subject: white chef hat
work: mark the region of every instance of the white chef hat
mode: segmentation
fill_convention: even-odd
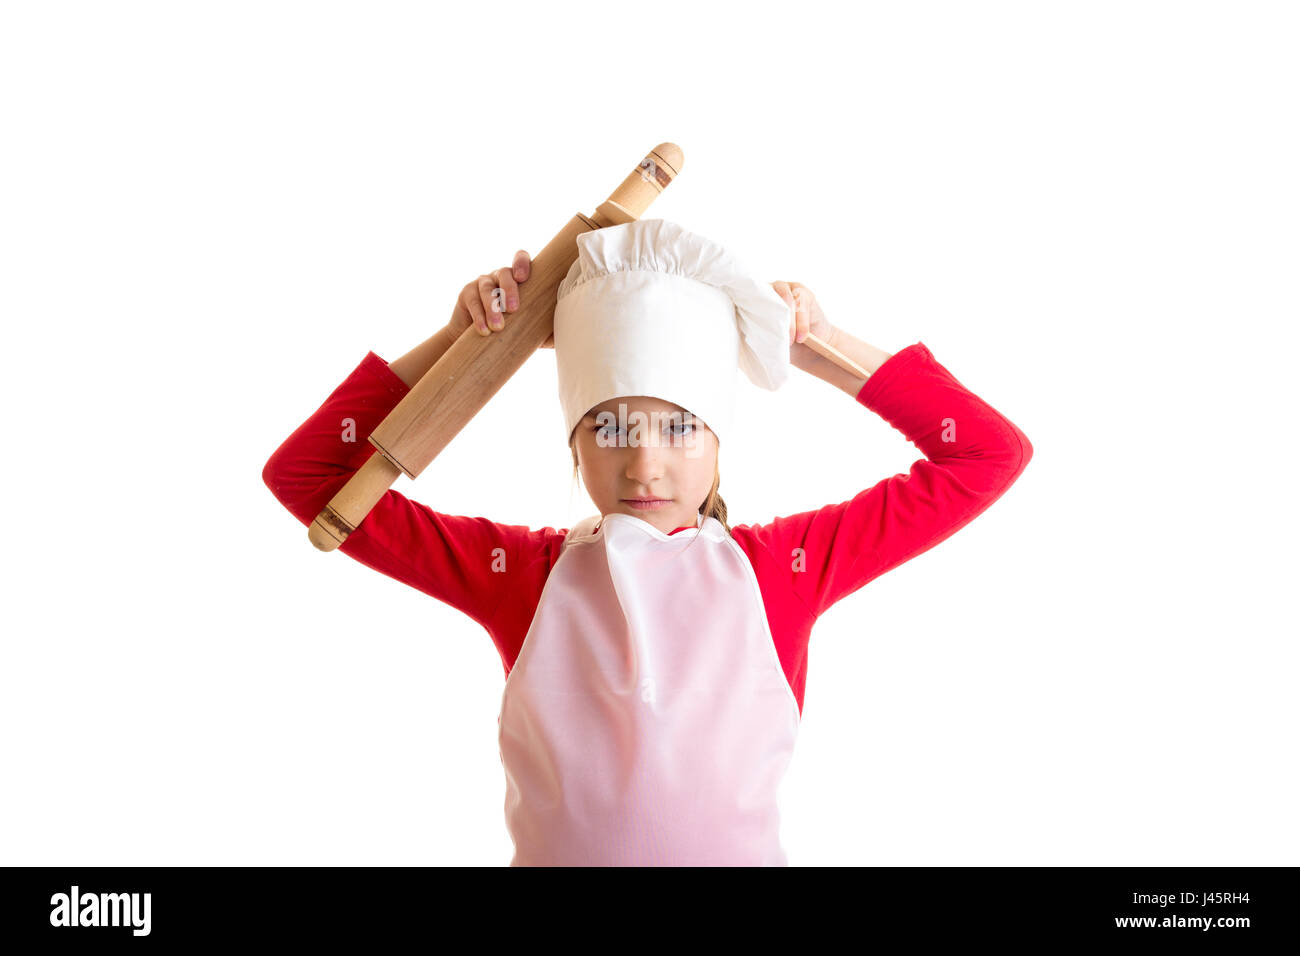
[[[681,406],[704,422],[718,436],[727,433],[734,413],[737,368],[742,369],[756,386],[776,391],[788,378],[790,308],[770,284],[757,279],[724,247],[664,219],[642,219],[583,233],[577,237],[578,257],[558,287],[553,335],[566,442],[583,416],[595,405],[620,396],[649,395]]]

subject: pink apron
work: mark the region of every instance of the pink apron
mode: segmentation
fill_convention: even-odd
[[[506,680],[499,719],[500,750],[507,783],[505,817],[515,848],[511,866],[787,865],[779,834],[778,788],[792,756],[799,725],[798,706],[778,658],[756,578],[747,556],[713,517],[670,537],[638,517],[614,512],[592,533],[600,516],[589,517],[572,529],[550,574],[519,655]]]

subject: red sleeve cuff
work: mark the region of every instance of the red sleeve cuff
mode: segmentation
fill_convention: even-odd
[[[389,367],[387,362],[373,351],[369,351],[363,360],[360,367],[387,387],[393,395],[403,396],[410,391],[410,387]]]
[[[920,341],[902,349],[892,355],[881,364],[876,371],[869,376],[857,395],[855,400],[874,411],[873,403],[882,392],[888,389],[895,378],[913,362],[922,357],[933,358],[928,348]]]

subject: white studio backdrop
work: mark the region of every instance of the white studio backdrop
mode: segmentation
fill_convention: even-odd
[[[260,480],[267,458],[372,349],[390,362],[440,328],[463,284],[524,248],[534,255],[575,212],[591,212],[656,143],[680,144],[685,168],[650,211],[731,246],[764,277],[806,283],[834,323],[890,353],[921,340],[960,381],[1027,432],[1036,454],[1019,482],[971,526],[831,608],[812,632],[803,726],[782,797],[784,840],[792,865],[1294,865],[1297,861],[1294,373],[1297,309],[1297,12],[1287,3],[659,4],[653,16],[619,5],[119,2],[10,4],[0,8],[0,222],[6,408],[19,425],[6,445],[6,620],[0,664],[0,865],[506,864],[511,855],[496,734],[504,670],[486,631],[461,613],[337,553],[320,554]],[[740,423],[720,462],[732,523],[752,523],[840,501],[906,468],[921,454],[890,426],[834,388],[797,371],[777,394],[742,385]],[[532,358],[417,481],[393,487],[441,511],[558,529],[593,511],[561,440],[552,351]]]

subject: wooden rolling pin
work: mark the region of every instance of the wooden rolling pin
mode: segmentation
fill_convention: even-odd
[[[471,325],[368,437],[377,450],[332,499],[309,526],[309,538],[316,548],[329,552],[341,545],[383,496],[401,473],[415,479],[552,333],[557,288],[577,258],[576,236],[588,231],[637,220],[683,168],[683,152],[673,143],[662,143],[650,152],[590,217],[578,213],[531,261],[530,279],[520,287],[520,305],[501,331],[482,337]]]

